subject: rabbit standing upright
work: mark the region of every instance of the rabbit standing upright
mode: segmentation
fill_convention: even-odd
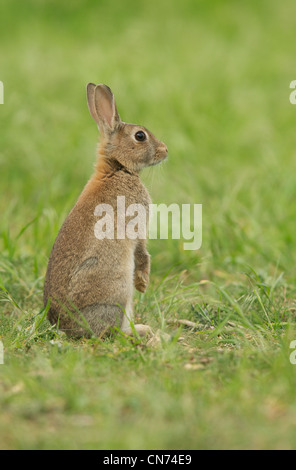
[[[143,168],[159,163],[165,159],[168,151],[166,145],[157,139],[145,127],[125,123],[120,119],[112,92],[108,86],[102,84],[96,85],[89,83],[87,87],[87,98],[90,114],[98,125],[101,136],[95,173],[86,185],[73,209],[69,214],[60,230],[53,247],[49,260],[44,289],[44,306],[50,301],[48,316],[50,322],[71,336],[77,337],[94,335],[101,336],[116,326],[130,333],[130,322],[133,318],[132,313],[133,287],[144,293],[149,280],[150,258],[146,248],[146,240],[138,238],[118,237],[115,227],[114,237],[98,239],[93,231],[97,220],[95,212],[97,206],[104,204],[111,206],[114,212],[114,223],[123,215],[118,213],[117,201],[119,196],[124,196],[126,207],[132,204],[139,204],[144,207],[148,218],[150,199],[148,192],[140,180],[139,173]],[[135,325],[135,329],[141,334],[146,331],[144,325]]]

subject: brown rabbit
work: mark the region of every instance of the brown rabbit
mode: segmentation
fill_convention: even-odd
[[[124,196],[126,208],[131,204],[141,204],[145,209],[148,222],[150,197],[139,177],[139,172],[145,167],[157,164],[166,158],[168,150],[165,144],[158,140],[144,127],[122,122],[118,114],[113,94],[109,87],[102,84],[96,85],[89,83],[87,87],[87,98],[90,114],[98,125],[101,135],[101,140],[98,150],[98,160],[95,173],[83,190],[76,204],[62,226],[53,247],[49,260],[44,289],[44,305],[50,298],[49,321],[70,336],[80,337],[93,335],[102,336],[112,327],[118,327],[129,334],[131,333],[130,322],[133,318],[132,311],[133,287],[141,292],[145,291],[149,280],[150,258],[146,248],[146,240],[141,238],[117,237],[116,226],[114,232],[114,237],[98,239],[95,235],[94,228],[97,221],[96,207],[106,203],[114,210],[114,222],[123,216],[117,210],[117,196]],[[142,325],[135,325],[136,330],[141,336],[151,329]]]

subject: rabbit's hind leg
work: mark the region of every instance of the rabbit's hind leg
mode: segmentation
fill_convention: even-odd
[[[134,327],[129,326],[127,327],[121,328],[122,332],[129,336],[149,337],[155,336],[150,326],[141,324],[136,324],[132,326]]]
[[[153,336],[153,333],[151,328],[147,325],[140,324],[136,324],[131,327],[131,321],[133,320],[133,316],[132,307],[131,303],[128,303],[126,307],[121,327],[121,331],[127,335],[130,336],[134,336],[135,332],[138,336],[143,337],[149,337]]]
[[[128,328],[130,328],[130,324],[132,320],[133,322],[133,313],[132,302],[130,301],[128,302],[127,303],[125,309],[123,313],[123,319],[121,325],[121,330],[123,331]]]
[[[101,304],[97,303],[86,307],[82,310],[82,318],[83,324],[85,321],[86,329],[89,330],[90,334],[96,336],[101,336],[101,337],[110,332],[110,328],[115,327],[119,327],[122,323],[123,315],[123,311],[119,305],[115,305]]]

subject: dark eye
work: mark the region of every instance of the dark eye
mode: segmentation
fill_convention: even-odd
[[[136,140],[140,142],[144,142],[142,141],[146,140],[146,136],[145,132],[141,131],[137,131],[139,132],[136,132],[135,137]]]

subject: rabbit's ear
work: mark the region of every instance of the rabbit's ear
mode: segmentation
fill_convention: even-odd
[[[97,124],[99,124],[99,119],[96,111],[95,102],[95,91],[96,85],[92,83],[88,83],[87,88],[87,101],[89,110],[91,115]]]
[[[92,97],[94,94],[94,101],[95,119],[99,127],[101,132],[105,133],[114,131],[121,121],[117,110],[115,101],[114,96],[111,90],[108,86],[100,84],[95,87],[95,90],[91,86],[90,93]]]

